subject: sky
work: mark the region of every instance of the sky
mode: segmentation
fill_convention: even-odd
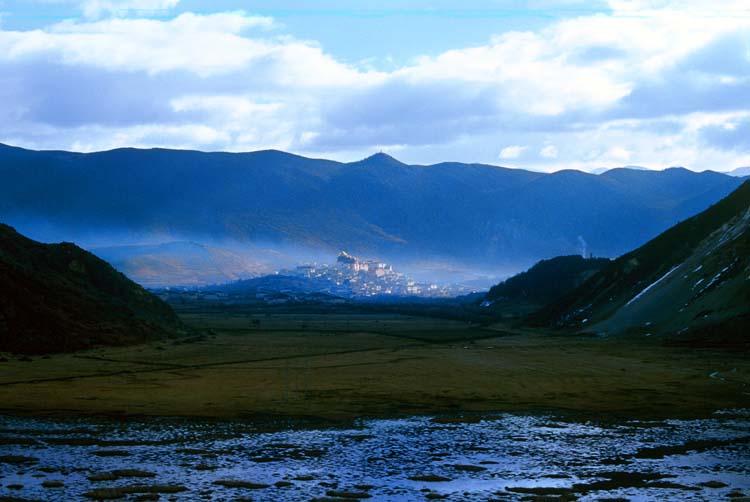
[[[0,0],[0,142],[35,149],[60,149],[89,152],[122,147],[162,147],[218,151],[249,151],[273,148],[304,155],[352,162],[382,150],[407,163],[429,164],[444,161],[478,162],[545,171],[572,169],[590,170],[635,164],[657,169],[673,166],[724,171],[750,165],[750,2],[746,0],[461,0],[257,0]]]

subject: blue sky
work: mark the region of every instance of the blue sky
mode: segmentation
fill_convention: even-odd
[[[276,148],[306,155],[353,161],[381,149],[407,162],[428,163],[450,160],[481,162],[548,171],[567,168],[592,169],[632,164],[661,168],[679,164],[692,169],[730,170],[750,163],[750,7],[745,0],[613,0],[589,2],[574,0],[499,1],[391,0],[261,1],[137,0],[0,0],[0,96],[6,104],[0,111],[0,142],[33,148],[53,148],[92,151],[127,146],[241,151]]]
[[[167,19],[186,12],[205,14],[243,10],[258,15],[272,17],[284,31],[298,38],[315,41],[340,60],[353,64],[368,60],[382,68],[390,68],[396,63],[406,63],[412,58],[424,55],[436,55],[449,49],[483,44],[497,33],[512,30],[538,29],[553,21],[578,15],[610,12],[605,3],[569,4],[552,2],[486,1],[382,0],[378,1],[348,0],[308,1],[272,0],[255,1],[221,0],[181,0],[173,8],[153,10],[135,10],[130,13],[160,19]],[[6,13],[4,24],[6,29],[34,29],[81,15],[83,2],[59,0],[54,1],[7,0],[1,3]]]

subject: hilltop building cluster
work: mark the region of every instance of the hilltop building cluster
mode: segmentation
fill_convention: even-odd
[[[338,256],[335,264],[307,264],[301,265],[292,270],[279,271],[280,274],[307,278],[330,284],[330,293],[343,296],[378,296],[383,295],[404,296],[449,297],[467,293],[462,289],[455,286],[442,286],[432,283],[420,283],[399,272],[395,271],[392,265],[375,260],[364,260],[343,251]]]

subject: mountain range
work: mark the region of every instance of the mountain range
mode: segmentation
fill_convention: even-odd
[[[352,163],[307,158],[278,151],[243,153],[206,153],[193,151],[121,149],[89,154],[55,151],[34,151],[0,145],[0,219],[39,240],[75,240],[89,247],[108,248],[110,257],[135,280],[160,285],[174,282],[216,282],[216,277],[201,277],[190,273],[191,261],[172,259],[185,249],[175,246],[147,252],[137,245],[191,242],[204,248],[197,253],[215,264],[217,254],[205,251],[254,246],[293,257],[295,252],[337,253],[341,249],[398,263],[439,262],[496,272],[514,272],[546,257],[575,254],[615,257],[642,244],[671,226],[707,208],[737,188],[744,179],[710,171],[697,173],[681,168],[653,171],[614,169],[598,175],[569,170],[549,174],[478,164],[444,163],[427,166],[405,164],[383,153]],[[234,257],[223,251],[217,261],[233,264],[217,276],[231,279],[260,273],[255,257]]]

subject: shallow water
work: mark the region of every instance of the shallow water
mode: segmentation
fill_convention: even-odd
[[[84,501],[98,489],[139,485],[135,492],[114,500],[137,500],[145,495],[154,500],[200,500],[306,501],[325,496],[376,501],[448,500],[469,501],[510,500],[568,500],[700,501],[727,500],[729,495],[750,497],[750,413],[733,411],[702,420],[682,421],[601,423],[574,421],[554,416],[502,414],[484,417],[475,423],[447,423],[426,417],[392,420],[364,420],[345,428],[298,427],[282,429],[240,422],[207,422],[164,420],[135,421],[53,420],[0,417],[0,500]],[[121,477],[97,482],[87,478],[120,469],[136,469],[156,474],[152,477]],[[223,480],[249,482],[269,487],[233,487],[214,484]],[[443,481],[411,480],[417,476],[441,476]],[[165,484],[183,492],[147,494],[163,490]],[[63,487],[43,487],[42,482],[62,481]],[[289,482],[288,486],[274,486],[279,482]]]

